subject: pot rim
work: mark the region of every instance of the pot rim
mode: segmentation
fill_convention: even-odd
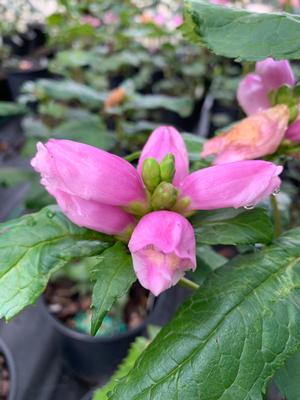
[[[0,352],[3,354],[8,367],[10,379],[10,385],[8,397],[8,400],[14,400],[16,399],[17,387],[17,377],[16,366],[15,361],[9,348],[3,339],[3,338],[0,337]]]
[[[123,332],[109,336],[93,336],[82,333],[72,329],[68,327],[52,315],[49,310],[47,306],[43,294],[40,298],[39,302],[42,308],[44,313],[50,322],[55,328],[57,330],[65,336],[71,337],[73,339],[79,340],[84,342],[93,343],[109,343],[117,341],[120,339],[127,338],[133,335],[135,336],[148,325],[151,315],[154,311],[155,307],[157,303],[157,298],[150,294],[150,296],[154,297],[153,305],[144,319],[140,325],[132,329],[127,330]]]

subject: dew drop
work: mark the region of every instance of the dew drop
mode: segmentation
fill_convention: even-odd
[[[253,205],[249,205],[242,207],[247,210],[251,210],[255,208],[255,204]]]
[[[54,213],[50,211],[47,212],[47,217],[51,219],[55,216],[55,213]]]
[[[277,188],[273,191],[272,195],[276,196],[277,195],[280,193],[280,188],[279,187]]]

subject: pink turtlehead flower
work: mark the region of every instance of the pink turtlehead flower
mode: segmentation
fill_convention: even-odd
[[[195,239],[193,228],[187,219],[177,213],[170,211],[157,211],[146,215],[140,220],[133,233],[129,242],[129,246],[132,256],[134,269],[142,285],[156,295],[176,284],[187,270],[195,270],[196,266]]]
[[[282,168],[266,161],[246,161],[211,167],[189,174],[187,149],[181,136],[177,130],[171,127],[161,127],[154,131],[143,149],[137,169],[123,159],[97,148],[68,140],[49,140],[46,144],[38,143],[37,152],[31,163],[35,170],[41,174],[41,182],[50,194],[54,196],[62,210],[71,221],[78,225],[113,235],[123,235],[124,239],[132,230],[132,234],[129,244],[135,271],[141,284],[156,295],[177,283],[187,270],[196,268],[195,253],[195,240],[192,227],[184,216],[195,210],[201,210],[254,205],[277,189],[280,184],[279,174]],[[141,177],[143,161],[150,157],[155,158],[159,163],[170,153],[174,155],[176,171],[172,183],[167,182],[167,192],[161,191],[163,197],[170,192],[176,202],[164,202],[161,204],[170,204],[169,208],[151,212],[151,203]],[[142,218],[136,216],[137,207],[140,211],[142,206]],[[154,190],[155,204],[159,204]]]
[[[290,64],[287,60],[275,61],[271,58],[268,58],[263,61],[257,62],[256,65],[255,73],[249,74],[240,82],[237,93],[238,102],[245,112],[246,114],[250,115],[265,109],[271,107],[268,97],[268,95],[271,91],[279,89],[283,85],[294,86],[295,80]]]
[[[258,158],[275,152],[283,139],[287,129],[290,114],[287,106],[282,104],[266,110],[254,114],[244,119],[235,125],[227,132],[225,132],[207,141],[204,145],[201,155],[204,157],[211,155],[217,155],[213,164],[222,164],[237,161]]]
[[[247,74],[244,79],[240,83],[237,92],[237,98],[240,105],[247,115],[251,115],[271,107],[271,104],[268,97],[270,92],[278,89],[285,84],[293,88],[295,84],[295,78],[291,66],[287,60],[276,61],[271,58],[266,59],[256,63],[255,73]],[[299,117],[297,121],[290,125],[286,132],[286,138],[287,138],[296,142],[300,142]]]
[[[82,24],[86,24],[90,25],[95,28],[99,27],[101,25],[101,21],[97,18],[90,15],[86,15],[82,17],[80,21],[81,21]]]

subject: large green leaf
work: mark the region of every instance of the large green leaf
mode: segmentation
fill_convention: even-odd
[[[244,10],[240,8],[228,7],[224,7],[216,5],[204,0],[185,0],[185,22],[182,28],[184,33],[188,38],[205,46],[212,50],[215,54],[227,57],[232,57],[241,60],[256,61],[264,59],[271,56],[276,59],[288,58],[289,59],[296,59],[300,58],[300,16],[283,13],[257,13]]]
[[[103,252],[100,262],[94,268],[93,274],[96,281],[93,289],[92,302],[92,316],[91,331],[92,335],[95,335],[100,327],[104,317],[116,300],[127,292],[132,284],[137,279],[133,269],[131,257],[125,245],[119,242],[112,247]]]
[[[101,254],[101,252],[112,244],[110,238],[102,234],[75,226],[62,214],[56,206],[49,206],[37,213],[26,215],[16,220],[9,221],[0,225],[0,318],[10,319],[28,305],[34,302],[44,290],[51,275],[70,261],[74,259]]]
[[[42,99],[47,98],[66,101],[72,100],[76,100],[83,104],[88,106],[92,108],[98,108],[102,105],[106,98],[106,94],[99,93],[91,87],[69,80],[56,80],[42,79],[37,81],[35,85],[35,92],[38,98]]]
[[[241,244],[270,243],[273,238],[273,226],[266,210],[261,208],[257,208],[252,210],[238,209],[239,210],[230,209],[220,210],[212,212],[199,212],[192,218],[192,222],[195,229],[197,243],[214,244],[230,244],[234,245]]]
[[[261,394],[270,378],[300,346],[300,227],[287,233],[272,246],[250,256],[241,256],[217,270],[194,295],[181,308],[171,323],[163,329],[138,360],[133,369],[119,384],[109,398],[115,400],[187,399],[192,400],[262,400]]]
[[[281,393],[285,396],[287,400],[299,400],[300,398],[300,351],[297,351],[292,357],[288,359],[287,363],[276,373],[274,378],[277,385]]]

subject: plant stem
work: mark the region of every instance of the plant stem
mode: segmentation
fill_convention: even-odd
[[[140,156],[141,155],[141,151],[136,151],[124,157],[126,160],[130,162],[133,161],[137,160]]]
[[[184,287],[191,289],[195,291],[195,290],[199,289],[200,286],[192,281],[186,278],[182,278],[179,280],[179,284]]]
[[[273,195],[271,195],[271,204],[274,222],[275,228],[275,236],[277,237],[281,235],[282,231],[282,224],[280,212],[278,205],[278,203],[276,197]]]

